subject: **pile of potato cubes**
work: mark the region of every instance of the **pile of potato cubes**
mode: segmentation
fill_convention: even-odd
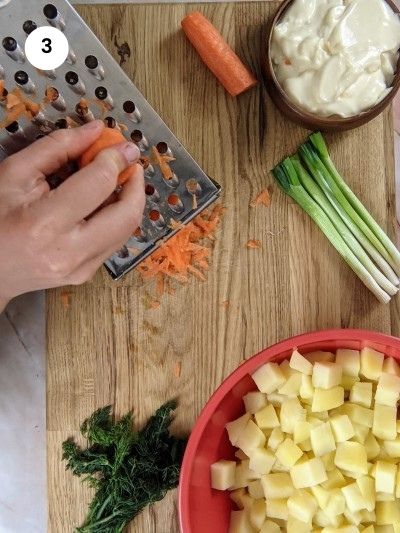
[[[231,491],[230,495],[238,510],[232,510],[229,533],[279,533],[338,532],[349,533],[400,532],[400,424],[397,420],[397,409],[400,393],[400,367],[393,358],[384,358],[383,354],[367,347],[360,351],[341,349],[334,354],[329,352],[315,352],[304,357],[296,349],[291,357],[280,364],[271,362],[260,367],[252,376],[258,390],[247,394],[243,397],[246,414],[226,425],[230,441],[237,449],[235,454],[238,461],[221,460],[211,466],[212,488]]]

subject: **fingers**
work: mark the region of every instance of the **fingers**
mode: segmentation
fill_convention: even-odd
[[[81,236],[86,245],[86,259],[96,259],[100,264],[109,257],[114,252],[123,246],[136,228],[140,225],[145,204],[144,181],[144,172],[142,166],[138,164],[133,167],[133,174],[130,180],[125,184],[122,192],[120,193],[118,201],[103,208],[88,221],[82,228]]]
[[[99,136],[104,127],[104,122],[97,120],[78,128],[74,128],[66,130],[60,130],[53,132],[49,135],[35,142],[28,147],[17,153],[7,158],[3,164],[6,170],[5,173],[14,183],[21,187],[27,192],[37,185],[38,180],[44,180],[46,176],[57,170],[70,160],[77,159]]]
[[[44,202],[49,216],[61,230],[80,222],[94,212],[112,193],[116,188],[119,174],[140,157],[140,151],[135,144],[126,142],[114,146],[99,153],[93,161],[84,168],[74,174],[55,190],[51,194]]]

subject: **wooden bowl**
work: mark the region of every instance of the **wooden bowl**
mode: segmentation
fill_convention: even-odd
[[[376,117],[390,104],[397,92],[400,86],[400,55],[398,61],[394,79],[391,90],[383,100],[373,107],[352,117],[346,118],[335,115],[326,117],[315,115],[304,110],[292,101],[284,91],[281,86],[275,74],[270,54],[271,44],[274,28],[294,0],[284,0],[280,6],[272,21],[267,25],[266,30],[267,42],[265,47],[263,40],[261,56],[261,63],[265,84],[268,92],[271,98],[281,113],[292,121],[310,130],[333,131],[342,131],[360,127]],[[400,17],[400,11],[393,0],[385,0],[394,12]]]

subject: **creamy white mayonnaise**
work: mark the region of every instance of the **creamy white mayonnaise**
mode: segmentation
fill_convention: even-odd
[[[351,117],[374,106],[386,96],[393,81],[400,45],[400,20],[384,0],[295,0],[276,27],[272,38],[271,57],[278,81],[291,100],[300,107],[314,114],[326,116],[337,115],[344,117]]]

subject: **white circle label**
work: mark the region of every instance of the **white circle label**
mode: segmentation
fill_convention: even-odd
[[[66,36],[57,28],[49,26],[45,26],[37,28],[28,37],[25,44],[25,53],[28,61],[36,68],[43,70],[52,70],[61,66],[67,58],[69,51],[69,45]]]

